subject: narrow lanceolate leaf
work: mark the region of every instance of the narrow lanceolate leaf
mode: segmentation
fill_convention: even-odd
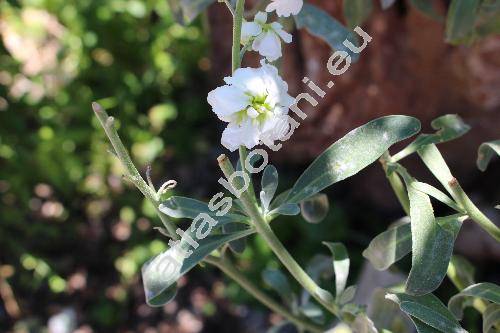
[[[178,279],[189,271],[208,255],[215,250],[226,243],[252,234],[254,230],[247,230],[230,234],[214,235],[210,235],[202,239],[197,239],[194,235],[190,235],[199,245],[195,248],[191,245],[186,236],[182,238],[178,245],[173,247],[149,260],[142,268],[142,274],[147,303],[152,306],[161,306],[171,301],[175,295],[176,283]]]
[[[307,222],[312,223],[318,223],[322,221],[327,215],[329,210],[329,201],[327,195],[320,193],[300,202],[300,207],[302,216]]]
[[[478,8],[481,0],[469,0],[465,1],[461,0],[453,0],[450,5],[447,16],[445,33],[447,42],[452,43],[466,42],[469,41],[474,31],[474,26],[478,12]]]
[[[456,319],[442,303],[437,297],[432,294],[428,294],[423,296],[413,296],[402,293],[398,293],[396,294],[388,294],[386,298],[396,302],[400,307],[402,311],[409,315],[413,319],[431,327],[440,332],[447,333],[466,333],[467,331],[462,328]],[[419,332],[429,332],[435,332],[432,330],[424,330],[426,326],[421,326]],[[417,328],[420,326],[414,321]]]
[[[333,144],[328,148],[307,168],[294,185],[286,201],[296,203],[310,197],[333,184],[354,175],[378,159],[390,146],[415,134],[420,130],[420,122],[415,118],[407,116],[396,115],[392,116],[381,117],[355,129]]]
[[[216,0],[167,0],[168,3],[176,21],[181,24],[189,24],[212,3]]]
[[[448,307],[455,317],[460,320],[463,315],[463,309],[470,304],[468,301],[471,297],[483,299],[500,305],[500,288],[498,285],[491,283],[480,283],[469,286],[460,292],[460,293],[454,296],[449,300]]]
[[[434,144],[430,144],[420,148],[418,151],[418,154],[424,163],[437,179],[449,193],[453,192],[450,185],[454,178],[450,170],[443,157],[436,146]]]
[[[483,314],[483,333],[495,333],[499,332],[495,329],[500,326],[500,305],[496,304],[490,304],[486,309]]]
[[[278,185],[278,171],[273,165],[269,165],[264,169],[261,181],[261,187],[260,198],[263,209],[267,212],[269,208],[271,202],[276,192]]]
[[[298,215],[300,212],[300,206],[294,203],[285,203],[277,208],[270,212],[270,215],[276,214],[281,215],[291,216]]]
[[[350,261],[348,255],[347,250],[343,244],[339,243],[323,242],[330,250],[332,253],[333,260],[333,264],[335,276],[336,295],[338,299],[345,289],[349,272]]]
[[[356,27],[361,25],[367,18],[370,14],[373,8],[373,0],[344,0],[343,3],[344,15],[347,22],[348,27],[352,29]]]
[[[391,161],[396,162],[409,155],[412,154],[422,147],[429,144],[438,144],[456,139],[466,134],[470,130],[470,126],[465,123],[459,115],[449,114],[434,119],[431,123],[432,128],[437,131],[433,134],[421,134],[409,145],[401,151],[391,157]]]
[[[175,218],[187,218],[192,219],[196,218],[199,214],[204,213],[208,214],[211,217],[218,221],[218,225],[221,226],[227,223],[234,222],[244,222],[247,218],[242,215],[234,213],[229,213],[222,216],[217,216],[215,211],[211,211],[206,203],[191,198],[176,196],[174,196],[161,203],[159,207],[160,211],[169,216]]]
[[[428,195],[415,189],[411,184],[416,181],[408,175],[403,173],[402,175],[405,181],[407,187],[410,204],[410,211],[412,242],[412,266],[406,284],[406,292],[413,295],[423,295],[431,292],[437,288],[445,277],[448,265],[453,251],[455,236],[453,231],[456,229],[454,225],[444,228],[436,221],[430,199]]]
[[[443,192],[436,188],[426,183],[418,182],[414,182],[413,185],[416,189],[428,195],[457,211],[463,211],[463,209],[458,206],[450,197]]]
[[[496,141],[486,142],[481,144],[478,150],[477,165],[480,171],[484,171],[488,168],[487,167],[494,155],[500,155],[500,140],[494,140]]]
[[[298,28],[305,28],[313,35],[322,39],[329,44],[330,47],[335,50],[347,52],[354,62],[359,58],[359,54],[353,52],[343,44],[346,39],[356,46],[356,38],[352,31],[343,26],[343,25],[328,14],[328,13],[317,7],[308,3],[304,3],[303,7],[299,14],[294,17],[296,24]]]
[[[373,266],[378,270],[386,270],[393,264],[411,252],[412,245],[411,230],[411,226],[408,220],[393,227],[376,236],[370,243],[367,249],[363,250],[363,256],[370,261]]]

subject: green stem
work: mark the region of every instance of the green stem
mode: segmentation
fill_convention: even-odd
[[[489,218],[484,215],[470,199],[464,191],[456,179],[454,177],[449,183],[449,189],[453,197],[457,202],[457,203],[463,207],[469,217],[474,221],[500,243],[500,230]]]
[[[290,254],[274,233],[265,219],[261,214],[258,208],[253,202],[247,190],[246,191],[241,194],[240,199],[244,207],[246,212],[251,219],[258,233],[266,242],[278,258],[297,281],[321,304],[335,315],[339,313],[337,306],[335,305],[333,296],[327,291],[321,288],[315,283]],[[235,171],[229,160],[224,154],[218,157],[219,166],[228,180]],[[235,188],[240,188],[242,184],[230,184]]]
[[[309,322],[308,321],[293,314],[283,306],[279,304],[263,292],[242,274],[241,274],[239,270],[227,260],[211,256],[207,257],[204,261],[218,268],[228,276],[234,280],[246,291],[270,309],[285,318],[299,327],[304,328],[311,332],[320,333],[324,331],[321,327]]]
[[[233,29],[232,52],[232,73],[240,66],[240,55],[241,33],[241,29],[243,20],[243,16],[245,0],[237,0],[234,17],[233,18]]]
[[[167,230],[170,237],[178,240],[178,236],[175,231],[175,227],[164,214],[159,211],[159,199],[157,194],[152,187],[148,185],[138,171],[131,159],[126,148],[123,144],[114,125],[114,118],[109,116],[103,108],[98,103],[94,102],[92,105],[94,111],[110,142],[118,158],[127,171],[127,176],[139,190],[154,206],[163,224]]]
[[[410,212],[410,204],[408,195],[405,187],[401,179],[397,173],[388,171],[388,164],[391,159],[390,153],[386,151],[382,157],[380,158],[380,162],[385,172],[387,178],[397,198],[406,214],[409,216]]]

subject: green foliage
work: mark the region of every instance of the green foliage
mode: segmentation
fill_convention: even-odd
[[[400,305],[401,310],[408,314],[416,326],[419,333],[422,332],[426,333],[429,332],[457,333],[466,333],[467,331],[463,329],[455,318],[441,302],[437,297],[432,294],[428,294],[423,296],[413,296],[401,293],[394,294],[388,294],[386,297]]]
[[[353,130],[326,149],[302,174],[294,185],[288,197],[287,202],[297,203],[312,196],[331,185],[354,175],[378,159],[390,146],[415,134],[420,130],[420,122],[412,117],[395,115],[376,119]]]
[[[497,140],[493,141],[482,143],[478,149],[477,166],[481,171],[485,171],[487,169],[488,165],[495,154],[500,156],[500,140]]]
[[[448,307],[455,317],[460,320],[463,316],[463,310],[467,305],[471,304],[470,298],[478,298],[492,302],[500,306],[500,287],[495,284],[486,282],[484,283],[480,283],[469,286],[453,297],[449,300]]]
[[[326,12],[315,6],[304,2],[304,5],[300,13],[296,16],[294,16],[295,21],[298,28],[305,28],[312,34],[322,39],[334,50],[347,52],[354,62],[359,58],[359,55],[351,51],[343,44],[346,39],[355,45],[356,45],[356,38],[354,34]]]

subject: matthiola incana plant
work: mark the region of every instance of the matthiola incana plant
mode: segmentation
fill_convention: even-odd
[[[127,177],[156,208],[169,249],[144,264],[142,274],[147,303],[152,306],[163,306],[175,297],[178,279],[202,262],[217,267],[263,304],[302,332],[411,332],[400,315],[404,312],[412,320],[418,332],[467,332],[460,324],[465,306],[472,306],[483,315],[483,331],[489,333],[496,332],[500,327],[500,286],[487,282],[476,283],[467,261],[453,255],[454,242],[463,223],[476,223],[499,242],[500,230],[469,198],[447,165],[436,145],[464,136],[470,128],[456,115],[445,115],[433,121],[434,133],[417,135],[421,126],[417,118],[401,115],[393,115],[375,119],[353,130],[330,146],[312,162],[291,188],[278,194],[278,170],[270,164],[267,148],[277,149],[276,141],[293,140],[293,131],[307,115],[298,108],[302,99],[315,106],[327,93],[308,78],[302,80],[310,90],[292,98],[278,68],[269,63],[281,57],[281,40],[291,43],[291,36],[273,16],[259,11],[252,20],[244,21],[245,0],[237,0],[234,8],[229,1],[224,1],[233,17],[232,74],[208,94],[207,100],[213,111],[227,126],[221,135],[221,144],[231,152],[238,150],[239,158],[235,167],[225,154],[217,159],[222,174],[218,180],[222,189],[207,202],[183,196],[167,196],[174,183],[168,182],[156,190],[149,176],[146,182],[131,160],[114,127],[114,121],[96,102],[93,107],[112,145],[114,152],[127,170]],[[324,240],[325,249],[331,253],[331,258],[315,257],[305,268],[299,264],[273,231],[272,223],[277,217],[301,214],[306,222],[320,223],[328,212],[328,198],[321,191],[356,174],[378,160],[402,208],[403,219],[372,240],[362,255],[378,270],[386,270],[410,252],[412,265],[404,285],[396,285],[374,293],[369,313],[365,305],[353,302],[356,287],[347,285],[350,262],[348,250],[342,243]],[[266,5],[266,11],[285,17],[292,15],[297,28],[305,28],[331,45],[335,50],[324,66],[333,79],[346,71],[372,39],[368,33],[357,27],[350,31],[319,8],[298,0],[273,0]],[[259,281],[251,281],[232,263],[245,249],[244,238],[261,237],[282,265],[281,269],[262,271],[262,280],[275,291],[276,296],[264,290]],[[403,166],[402,160],[415,153],[441,184],[443,189],[419,181]],[[485,143],[479,148],[478,167],[484,171],[492,157],[500,152],[499,140]],[[433,293],[447,275],[459,292],[445,304]],[[263,58],[258,68],[240,68],[241,60],[249,49],[258,51]],[[449,211],[445,216],[435,216],[433,205],[436,201],[446,205]],[[407,147],[391,155],[389,150],[394,144],[412,138]],[[346,13],[357,12],[360,1],[345,1]],[[177,219],[191,219],[191,225],[184,230],[176,226]],[[304,289],[300,298],[294,293],[292,282]],[[402,312],[394,312],[393,303],[398,304]],[[272,331],[280,332],[281,324]]]

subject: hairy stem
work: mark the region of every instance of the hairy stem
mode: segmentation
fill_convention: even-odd
[[[178,235],[176,234],[174,225],[164,214],[159,211],[159,198],[155,190],[146,183],[140,174],[132,161],[128,152],[118,134],[114,125],[114,118],[109,116],[103,108],[98,103],[94,102],[92,105],[93,109],[111,144],[118,158],[127,171],[127,176],[139,190],[151,203],[155,208],[157,213],[168,232],[169,236],[175,239],[178,239]]]
[[[239,284],[246,291],[270,309],[285,318],[299,327],[306,329],[311,332],[318,333],[325,331],[321,327],[309,322],[303,318],[296,316],[284,307],[275,301],[263,292],[242,274],[241,274],[239,270],[226,259],[217,258],[217,257],[210,256],[205,259],[205,262],[215,266]]]
[[[319,287],[309,276],[295,260],[283,245],[274,233],[265,219],[261,214],[258,208],[255,204],[247,191],[241,194],[240,199],[244,207],[246,212],[250,217],[258,233],[266,242],[278,258],[291,274],[303,288],[307,290],[317,301],[334,314],[338,315],[338,309],[334,302],[333,296],[327,291]],[[219,166],[227,179],[231,179],[231,175],[235,172],[231,163],[225,155],[222,155],[218,158]],[[234,179],[231,185],[235,189],[241,188],[241,183],[237,183]]]

